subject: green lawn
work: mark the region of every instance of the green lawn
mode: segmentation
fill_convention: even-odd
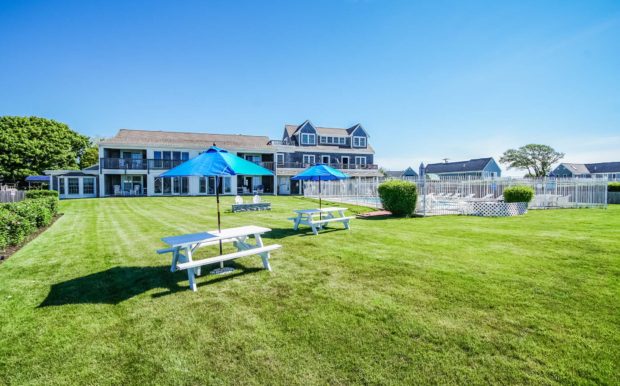
[[[354,220],[351,231],[327,231],[313,237],[310,231],[293,232],[289,220],[292,209],[314,207],[315,203],[299,198],[272,198],[273,212],[223,214],[224,227],[254,224],[273,228],[264,242],[284,245],[272,255],[273,272],[264,271],[258,256],[237,260],[238,273],[227,276],[205,276],[198,278],[198,292],[190,292],[184,272],[169,273],[169,257],[155,254],[163,236],[214,229],[214,198],[79,199],[60,203],[64,215],[49,229],[0,266],[0,383],[29,384],[180,384],[229,383],[257,384],[534,383],[617,383],[620,366],[620,208],[538,211],[514,218],[441,217],[408,219]],[[233,199],[225,198],[224,207],[229,209]]]

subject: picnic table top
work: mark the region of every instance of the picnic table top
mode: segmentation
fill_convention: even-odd
[[[223,240],[238,237],[265,233],[271,231],[271,229],[252,225],[246,226],[224,229],[219,232],[216,230],[191,234],[187,234],[175,236],[165,237],[160,240],[173,247],[184,246],[202,242]]]
[[[324,213],[348,210],[346,209],[348,208],[334,207],[325,207],[327,208],[317,209],[313,209],[295,210],[294,212],[298,213],[299,214],[303,214]]]

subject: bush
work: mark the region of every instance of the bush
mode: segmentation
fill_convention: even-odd
[[[31,232],[32,228],[32,224],[28,220],[23,218],[15,212],[8,210],[5,208],[0,208],[0,249],[4,250],[7,246],[16,245],[22,243]]]
[[[35,199],[28,199],[18,202],[0,205],[0,250],[4,249],[8,246],[16,245],[21,243],[32,233],[38,228],[46,226],[50,224],[53,217],[57,212],[58,202],[58,198],[50,195]]]
[[[412,216],[415,210],[417,199],[417,189],[415,184],[408,181],[396,180],[392,180],[382,183],[378,188],[378,192],[384,209],[389,211],[396,216]]]
[[[620,192],[620,182],[610,182],[608,185],[608,192]]]
[[[531,187],[527,186],[512,186],[514,187],[509,187],[504,190],[503,194],[504,198],[504,202],[508,203],[517,202],[524,202],[529,203],[532,199],[534,195],[534,191]]]
[[[53,197],[58,198],[59,196],[57,191],[53,190],[28,190],[30,191],[26,191],[25,196],[26,199],[35,199],[45,197]]]

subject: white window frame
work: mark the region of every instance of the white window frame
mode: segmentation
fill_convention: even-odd
[[[314,154],[304,154],[302,158],[302,163],[305,164],[314,165],[315,163],[315,159],[316,159]]]
[[[346,138],[344,137],[340,137],[339,142],[339,144],[344,145],[346,144]]]
[[[327,137],[325,136],[319,136],[320,140],[321,145],[322,144],[326,144],[327,142]]]
[[[301,133],[301,144],[304,145],[315,145],[316,143],[316,135],[313,133]]]
[[[354,136],[353,139],[353,146],[356,147],[367,147],[366,141],[366,137],[360,136]]]
[[[276,156],[276,163],[279,164],[284,164],[285,160],[285,154],[283,153],[277,153]]]
[[[367,158],[364,156],[355,156],[355,164],[358,165],[366,165],[367,163]]]

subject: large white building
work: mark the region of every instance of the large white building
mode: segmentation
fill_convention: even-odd
[[[273,171],[275,176],[249,176],[241,175],[223,178],[219,194],[302,194],[302,186],[290,178],[312,164],[325,163],[346,171],[351,177],[366,178],[380,178],[377,166],[373,164],[374,151],[367,143],[368,136],[359,124],[349,129],[317,128],[307,121],[299,125],[286,125],[284,140],[271,140],[265,136],[233,135],[120,129],[116,136],[99,142],[99,165],[80,171],[55,170],[45,171],[51,178],[51,189],[58,190],[61,198],[72,198],[129,196],[215,195],[215,178],[184,177],[166,178],[158,177],[165,171],[199,154],[215,144],[219,147]]]

